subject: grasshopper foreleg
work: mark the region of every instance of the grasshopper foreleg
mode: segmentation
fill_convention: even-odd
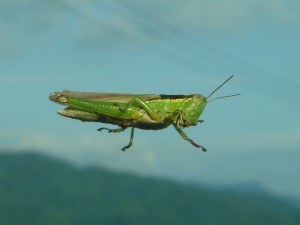
[[[189,139],[187,135],[178,127],[176,126],[178,125],[174,124],[173,125],[179,134],[180,134],[183,139],[189,142],[194,146],[198,148],[199,148],[203,149],[201,150],[205,152],[207,151],[206,148],[203,147],[203,146],[196,144],[193,140]]]
[[[117,133],[122,132],[127,128],[120,127],[116,129],[111,129],[104,127],[98,129],[96,130],[101,132],[102,130],[106,130],[110,133]]]
[[[130,140],[128,145],[124,146],[122,149],[122,151],[124,151],[132,146],[133,142],[134,133],[134,129],[132,126],[131,131]]]
[[[199,123],[203,123],[205,121],[203,120],[198,120],[193,124],[190,126],[195,126]]]
[[[198,120],[193,124],[192,125],[192,126],[196,126],[198,122],[199,123],[203,123],[205,121],[203,120]]]

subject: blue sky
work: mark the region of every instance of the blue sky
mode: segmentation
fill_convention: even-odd
[[[14,151],[24,151],[31,149],[65,159],[80,165],[98,165],[117,170],[126,170],[134,173],[170,177],[175,179],[219,185],[229,185],[239,183],[257,183],[277,194],[300,197],[300,122],[299,117],[300,57],[300,2],[290,0],[269,0],[259,1],[241,0],[201,1],[197,0],[177,1],[113,0],[85,1],[54,0],[49,1],[25,0],[0,1],[0,98],[1,106],[0,149]],[[70,90],[104,92],[184,94],[193,93],[207,95],[233,73],[234,78],[219,91],[216,96],[241,93],[239,97],[210,102],[201,117],[206,121],[202,124],[185,130],[188,136],[208,149],[207,153],[201,152],[183,140],[172,127],[161,131],[150,131],[136,130],[133,147],[126,153],[119,151],[129,140],[129,131],[114,135],[95,131],[104,124],[86,123],[61,117],[55,113],[62,107],[49,101],[48,94],[52,91]]]

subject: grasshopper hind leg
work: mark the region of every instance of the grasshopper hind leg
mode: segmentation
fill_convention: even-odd
[[[111,129],[104,127],[100,128],[96,130],[100,132],[103,130],[107,130],[110,133],[117,133],[125,131],[126,127],[120,127],[116,129]],[[125,146],[120,150],[125,151],[132,146],[133,142],[134,133],[134,129],[132,126],[131,131],[130,140],[128,145]]]
[[[206,148],[196,143],[191,139],[189,139],[187,135],[181,130],[183,129],[180,129],[180,128],[175,125],[177,124],[173,124],[173,125],[177,131],[181,136],[183,139],[189,142],[194,146],[198,148],[203,149],[201,150],[205,152],[207,151]]]

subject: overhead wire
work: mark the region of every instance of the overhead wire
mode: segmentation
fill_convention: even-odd
[[[300,96],[298,93],[299,84],[292,82],[284,77],[260,67],[232,54],[218,48],[211,44],[206,42],[201,39],[196,37],[169,23],[150,12],[144,8],[127,0],[109,0],[110,4],[114,4],[123,9],[129,11],[128,15],[146,27],[146,32],[155,34],[158,38],[165,38],[173,41],[172,45],[180,55],[189,56],[191,60],[196,60],[198,63],[198,70],[203,66],[216,69],[213,71],[222,70],[240,72],[248,81],[255,77],[263,84],[262,89],[266,88],[271,91],[275,92],[279,95],[300,100]],[[167,41],[163,43],[167,46]]]
[[[114,34],[115,38],[119,37],[119,40],[126,39],[146,48],[150,52],[187,67],[197,72],[207,73],[207,75],[215,75],[227,71],[232,71],[232,73],[238,73],[249,81],[254,77],[258,78],[263,85],[269,85],[269,88],[278,93],[299,99],[295,94],[298,87],[296,84],[274,73],[250,63],[245,60],[219,48],[199,38],[192,35],[176,26],[169,23],[142,7],[127,0],[106,0],[100,1],[101,7],[105,4],[113,13],[129,20],[137,30],[138,34],[118,30],[118,25],[111,21],[100,18],[96,15],[91,15],[87,9],[81,5],[87,6],[87,2],[79,0],[75,1],[63,0],[67,5],[78,12],[89,21],[89,25],[95,26],[96,30],[101,24],[101,28],[105,28],[106,32]],[[285,89],[291,87],[284,93],[280,92],[281,89]],[[265,83],[269,78],[269,83]],[[283,86],[283,88],[275,88],[277,87]]]

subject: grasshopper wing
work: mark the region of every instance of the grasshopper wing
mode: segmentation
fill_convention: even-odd
[[[139,94],[109,93],[86,92],[77,92],[65,90],[62,92],[52,92],[49,97],[51,101],[56,101],[54,100],[61,96],[65,96],[67,98],[75,98],[83,100],[96,101],[111,102],[126,103],[130,101],[135,97],[139,97],[140,98],[144,101],[154,100],[157,99],[161,99],[161,95],[159,94]]]

